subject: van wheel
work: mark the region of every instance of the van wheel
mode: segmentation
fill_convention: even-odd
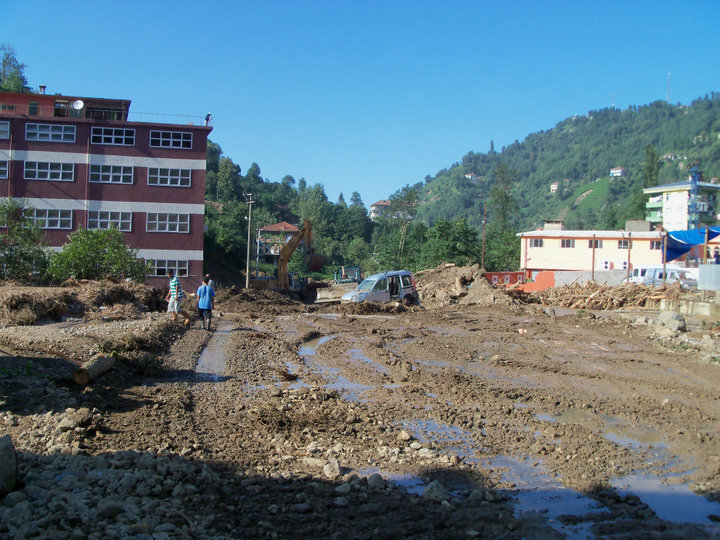
[[[418,299],[412,294],[406,294],[403,299],[404,303],[407,305],[415,305],[418,303]]]

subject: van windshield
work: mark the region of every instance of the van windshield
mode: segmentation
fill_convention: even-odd
[[[361,282],[358,286],[356,290],[361,291],[367,291],[372,290],[373,287],[376,282],[376,280],[372,279],[365,279],[365,280]]]

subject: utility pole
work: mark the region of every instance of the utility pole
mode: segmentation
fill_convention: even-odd
[[[249,282],[250,276],[249,272],[250,266],[250,251],[251,227],[252,209],[252,205],[255,201],[252,193],[244,193],[245,200],[248,205],[247,228],[248,226],[247,241],[246,268],[246,277],[245,288],[249,288]]]
[[[484,267],[485,245],[485,237],[486,215],[486,209],[487,205],[488,204],[484,203],[484,211],[482,223],[482,247],[481,264],[481,268],[484,272],[485,267]]]

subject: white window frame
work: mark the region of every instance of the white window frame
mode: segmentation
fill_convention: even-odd
[[[8,179],[9,175],[9,162],[6,160],[1,160],[0,163],[0,179]]]
[[[54,142],[75,143],[76,139],[76,127],[72,125],[51,124],[31,123],[26,123],[25,138],[28,141]]]
[[[192,169],[186,169],[162,168],[150,167],[148,169],[148,185],[170,187],[191,187],[192,181]]]
[[[575,239],[561,239],[561,248],[574,248],[575,246]]]
[[[623,240],[618,240],[618,246],[617,246],[619,250],[626,250],[630,248],[630,240],[626,239],[621,239]]]
[[[110,127],[92,127],[91,132],[91,144],[126,146],[135,146],[135,136],[136,132],[134,129]]]
[[[596,249],[602,249],[603,247],[603,240],[601,239],[589,239],[588,242],[588,247],[591,249],[595,248]]]
[[[530,243],[530,247],[533,248],[542,248],[543,246],[543,239],[541,238],[531,238]]]
[[[662,250],[663,248],[663,241],[661,240],[651,240],[650,243],[650,250]]]
[[[46,162],[24,161],[24,180],[73,182],[75,173],[75,163]]]
[[[10,131],[10,125],[9,121],[0,121],[0,139],[9,139]]]
[[[148,275],[151,277],[165,277],[167,273],[167,270],[173,270],[174,274],[179,277],[184,277],[188,275],[189,267],[189,260],[175,260],[153,259],[148,259],[146,262],[148,263],[151,270]]]
[[[161,232],[186,234],[190,234],[190,214],[170,213],[160,212],[158,213],[147,213],[146,220],[146,232],[151,233],[156,233]]]
[[[120,231],[127,232],[132,232],[132,212],[108,211],[98,210],[100,211],[88,211],[88,216],[87,229],[108,229],[113,226],[117,227]]]
[[[134,168],[131,166],[109,165],[90,165],[89,170],[89,182],[94,183],[133,184],[134,182]]]
[[[71,230],[73,221],[72,218],[73,211],[69,209],[51,209],[25,208],[24,215],[38,225],[43,229],[58,229]]]
[[[192,149],[193,143],[193,136],[192,132],[167,131],[163,130],[151,130],[149,147],[163,148]]]

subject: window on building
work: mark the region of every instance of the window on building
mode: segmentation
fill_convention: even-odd
[[[621,250],[625,249],[629,249],[630,245],[630,241],[625,239],[618,241],[618,249],[622,249]]]
[[[0,104],[0,112],[14,113],[15,109],[15,105],[9,104]]]
[[[588,242],[588,247],[591,249],[596,248],[594,249],[599,249],[603,247],[603,240],[599,239],[590,239]]]
[[[29,102],[28,111],[28,115],[32,116],[36,116],[38,115],[38,111],[39,105],[38,107],[38,102],[32,101],[34,102]]]
[[[48,209],[29,208],[24,210],[24,215],[28,218],[34,221],[35,224],[44,229],[72,229],[72,210]]]
[[[108,183],[133,184],[133,167],[129,166],[103,165],[91,165],[89,178],[90,182]]]
[[[150,168],[148,169],[148,185],[165,186],[169,186],[190,187],[191,183],[191,169]]]
[[[192,149],[192,132],[159,131],[151,130],[150,133],[150,147]]]
[[[157,259],[153,260],[151,259],[146,261],[150,267],[150,271],[149,275],[155,277],[162,276],[162,277],[166,276],[168,270],[173,270],[174,274],[180,277],[187,276],[188,272],[189,264],[188,260],[165,260]]]
[[[189,232],[189,226],[190,214],[157,213],[148,213],[147,215],[146,232],[164,232],[187,233]]]
[[[8,172],[9,168],[8,161],[6,160],[4,161],[0,161],[0,179],[7,179],[8,177]]]
[[[543,246],[543,239],[541,238],[532,238],[530,241],[530,247],[535,248],[542,248]]]
[[[574,248],[575,246],[575,239],[561,239],[561,248]]]
[[[10,126],[9,121],[0,121],[0,139],[9,139],[10,130]]]
[[[106,211],[90,211],[88,214],[88,229],[108,229],[114,226],[120,230],[126,232],[131,231],[132,216],[132,212]]]
[[[650,241],[650,250],[662,250],[662,241]]]
[[[31,180],[74,181],[74,163],[36,162],[26,161],[24,164],[24,180]]]
[[[94,144],[116,145],[135,146],[135,130],[131,129],[104,127],[93,127],[91,131],[91,143]]]
[[[76,136],[76,126],[49,124],[28,123],[26,126],[26,140],[31,141],[42,141],[63,142],[74,143]]]

